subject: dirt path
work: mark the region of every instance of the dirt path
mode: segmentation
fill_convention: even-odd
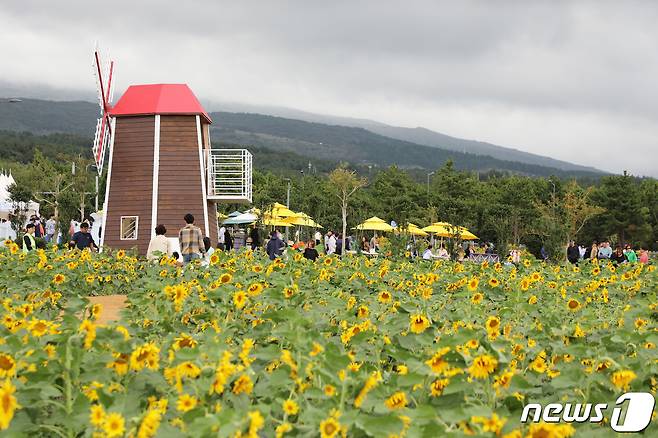
[[[92,304],[102,304],[102,311],[97,323],[104,324],[114,321],[118,321],[120,318],[119,312],[125,307],[126,295],[109,295],[107,296],[100,296],[88,297]]]

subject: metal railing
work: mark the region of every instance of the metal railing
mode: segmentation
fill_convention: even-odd
[[[252,155],[247,149],[205,149],[205,160],[207,171],[207,187],[208,199],[229,202],[244,203],[248,203],[252,202]]]

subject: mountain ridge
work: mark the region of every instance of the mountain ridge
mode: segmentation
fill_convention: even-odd
[[[606,173],[590,169],[567,171],[551,167],[498,159],[490,156],[467,153],[419,144],[378,134],[364,128],[320,123],[259,114],[245,113],[215,112],[210,114],[216,122],[211,126],[213,141],[217,143],[248,144],[261,148],[298,153],[307,157],[351,162],[360,165],[384,166],[396,165],[400,167],[433,170],[441,166],[447,160],[453,160],[457,169],[483,171],[497,170],[539,176],[554,174],[561,176],[599,176]],[[72,133],[91,138],[98,113],[98,105],[84,101],[62,102],[33,99],[26,99],[17,103],[11,103],[6,99],[0,99],[0,130],[25,131],[37,134],[47,134],[55,132]]]

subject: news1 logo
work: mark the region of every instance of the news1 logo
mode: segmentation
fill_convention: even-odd
[[[536,403],[530,403],[524,407],[520,421],[524,423],[531,422],[536,423],[542,420],[547,423],[557,423],[561,422],[572,423],[598,423],[604,420],[604,411],[608,408],[608,404],[551,403],[543,407]],[[640,432],[647,428],[651,421],[656,399],[651,393],[641,392],[630,392],[622,395],[616,400],[609,423],[611,428],[617,432]]]

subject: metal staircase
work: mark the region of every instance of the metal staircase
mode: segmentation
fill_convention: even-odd
[[[252,155],[247,149],[205,149],[205,161],[207,172],[207,198],[210,200],[221,201],[227,203],[252,203]]]

